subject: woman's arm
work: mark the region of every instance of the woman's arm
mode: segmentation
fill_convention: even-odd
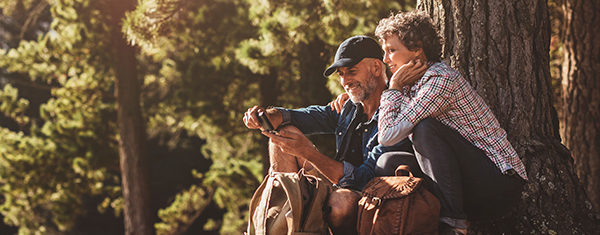
[[[411,132],[413,127],[424,118],[444,112],[453,102],[454,78],[430,71],[430,75],[426,75],[416,86],[418,86],[415,95],[411,98],[407,97],[398,90],[387,90],[382,94],[378,126],[379,130],[379,143],[385,146],[390,146],[395,144],[407,137]]]

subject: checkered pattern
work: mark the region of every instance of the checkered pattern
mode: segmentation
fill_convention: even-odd
[[[506,138],[507,134],[483,100],[460,74],[445,63],[430,63],[430,67],[423,77],[412,87],[406,86],[401,91],[390,89],[384,92],[381,99],[379,122],[379,143],[389,143],[390,137],[394,140],[405,138],[410,132],[407,128],[411,128],[425,118],[430,117],[434,118],[457,131],[475,146],[483,150],[499,169],[506,173],[510,169],[514,169],[523,179],[527,179],[525,168],[516,152]],[[394,133],[404,133],[399,135]]]

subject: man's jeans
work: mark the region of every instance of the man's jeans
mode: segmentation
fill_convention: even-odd
[[[404,164],[409,165],[414,176],[424,178],[426,182],[426,187],[439,199],[441,204],[440,221],[456,228],[467,228],[466,220],[490,220],[497,219],[509,212],[514,205],[519,201],[523,187],[524,181],[515,174],[511,176],[503,174],[490,159],[486,156],[485,152],[476,147],[454,130],[432,118],[428,118],[418,123],[413,130],[413,143],[415,151],[415,155],[405,152],[388,152],[381,156],[377,162],[376,175],[394,175],[394,171],[398,165]]]

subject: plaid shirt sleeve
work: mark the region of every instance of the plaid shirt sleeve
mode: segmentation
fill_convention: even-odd
[[[390,146],[399,142],[410,134],[414,126],[423,119],[445,111],[450,105],[453,99],[452,95],[455,84],[452,79],[446,76],[437,76],[432,74],[426,75],[414,85],[418,87],[416,93],[411,99],[408,94],[408,89],[405,88],[403,92],[392,89],[386,90],[382,95],[380,106],[379,129],[379,141],[381,145]],[[427,71],[430,73],[435,73],[435,71]]]

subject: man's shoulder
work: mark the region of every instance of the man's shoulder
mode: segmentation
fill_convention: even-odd
[[[355,111],[356,113],[356,108],[357,108],[356,104],[349,99],[348,99],[342,108],[341,112],[340,113],[341,116],[345,116],[349,115],[354,114]]]

